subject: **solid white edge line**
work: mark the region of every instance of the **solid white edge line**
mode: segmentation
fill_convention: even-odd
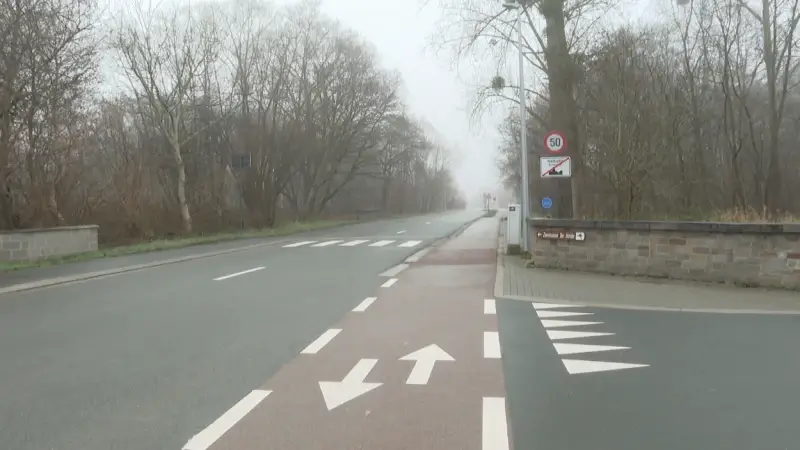
[[[497,359],[501,358],[501,349],[498,332],[484,332],[483,345],[484,358],[493,359]]]
[[[377,297],[367,297],[357,306],[351,311],[358,312],[364,312],[373,302],[377,300]]]
[[[217,419],[210,425],[190,439],[183,448],[183,450],[206,450],[250,412],[272,392],[265,390],[253,390]]]
[[[508,428],[506,412],[506,405],[504,397],[483,397],[482,412],[482,450],[509,450],[509,445]]]
[[[380,286],[383,288],[387,288],[392,286],[399,280],[396,278],[391,278],[385,282]]]
[[[394,277],[398,275],[398,274],[409,267],[409,264],[405,263],[401,263],[391,268],[380,274],[380,276],[385,277]]]
[[[343,330],[339,329],[330,329],[326,331],[304,349],[300,354],[316,354]]]
[[[496,313],[496,301],[493,299],[484,299],[484,314],[491,315],[497,314]]]
[[[262,270],[266,267],[257,267],[252,269],[251,269],[231,274],[219,277],[213,279],[213,281],[220,281],[246,274],[261,270]]]

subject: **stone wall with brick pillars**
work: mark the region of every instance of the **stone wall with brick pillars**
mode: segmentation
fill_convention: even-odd
[[[54,256],[64,256],[78,253],[94,251],[98,250],[98,225],[93,225],[80,226],[4,231],[0,231],[0,262],[14,262],[31,261]]]
[[[800,224],[745,224],[689,222],[627,221],[594,221],[551,219],[530,219],[533,266],[628,275],[640,275],[696,281],[733,283],[742,286],[755,286],[800,289]]]

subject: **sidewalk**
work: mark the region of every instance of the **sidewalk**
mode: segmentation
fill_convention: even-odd
[[[495,297],[528,301],[576,303],[585,305],[635,309],[675,310],[706,312],[800,314],[800,296],[799,292],[725,286],[657,279],[639,278],[543,269],[525,268],[526,261],[520,256],[502,254],[506,246],[501,235],[498,263],[498,281],[495,287]]]

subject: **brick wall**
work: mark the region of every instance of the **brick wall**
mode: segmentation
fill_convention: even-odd
[[[534,266],[630,275],[644,275],[689,280],[734,283],[740,285],[800,289],[800,224],[732,224],[722,223],[630,221],[626,222],[547,219],[531,219],[530,224],[533,243],[532,254]],[[537,233],[549,236],[569,236],[570,240],[537,238]]]
[[[94,225],[7,231],[0,232],[0,262],[10,262],[31,261],[52,256],[61,256],[83,252],[96,251],[98,247],[98,226]]]

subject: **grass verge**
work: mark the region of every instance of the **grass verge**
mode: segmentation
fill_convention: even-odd
[[[356,222],[348,220],[333,221],[296,222],[290,223],[274,228],[227,233],[200,235],[168,239],[154,240],[135,244],[103,248],[97,251],[74,254],[65,256],[45,258],[39,260],[13,263],[0,263],[0,272],[5,272],[29,268],[50,266],[72,262],[84,261],[110,257],[153,252],[172,249],[183,248],[197,245],[218,243],[243,239],[273,237],[288,235],[343,225]]]

